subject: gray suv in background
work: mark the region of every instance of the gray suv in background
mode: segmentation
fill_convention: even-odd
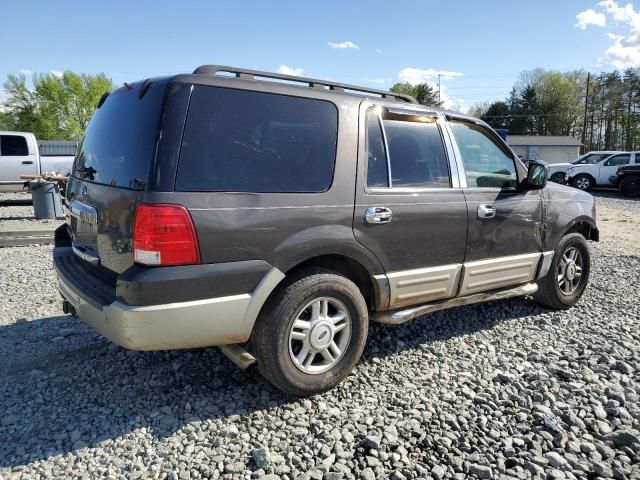
[[[598,240],[594,200],[588,193],[546,182],[545,167],[534,162],[527,168],[492,129],[477,118],[418,105],[413,98],[394,93],[312,79],[218,66],[201,66],[192,73],[126,84],[102,98],[81,142],[66,193],[67,222],[57,230],[53,257],[66,312],[76,315],[112,341],[131,350],[154,350],[217,346],[241,367],[254,363],[272,384],[293,395],[310,395],[334,387],[354,368],[364,349],[370,320],[397,325],[437,309],[529,294],[545,306],[562,310],[577,303],[587,284],[591,264],[587,240]]]

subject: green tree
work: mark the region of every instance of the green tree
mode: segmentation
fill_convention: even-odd
[[[0,111],[0,130],[14,130],[13,125],[13,120],[10,114],[6,112]]]
[[[503,128],[510,129],[510,116],[511,112],[507,103],[503,101],[492,102],[487,109],[481,118],[483,120],[494,128]]]
[[[409,95],[415,98],[419,104],[439,107],[442,103],[438,101],[438,93],[433,87],[426,83],[424,83],[413,85],[407,82],[402,83],[397,83],[392,86],[390,90],[396,93],[400,93]]]
[[[29,88],[25,75],[9,75],[4,87],[9,98],[5,101],[5,112],[10,118],[10,123],[14,129],[34,132],[37,138],[48,139],[77,139],[81,137],[94,111],[101,96],[114,88],[114,84],[105,74],[89,75],[67,71],[61,77],[50,74],[36,74],[33,78],[33,88]]]

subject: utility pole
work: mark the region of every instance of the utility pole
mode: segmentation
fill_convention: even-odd
[[[581,141],[582,145],[581,149],[581,153],[584,153],[586,150],[586,137],[587,123],[588,107],[589,97],[590,75],[589,71],[587,75],[586,92],[585,100],[584,115],[583,128]]]
[[[441,75],[439,72],[438,77],[438,103],[440,106],[441,100]]]

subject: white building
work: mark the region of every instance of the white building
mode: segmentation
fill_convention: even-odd
[[[570,162],[576,159],[580,154],[581,143],[572,136],[536,136],[508,135],[507,142],[514,151],[517,154],[526,160],[542,160],[551,164],[555,163]]]

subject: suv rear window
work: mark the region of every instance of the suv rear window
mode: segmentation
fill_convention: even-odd
[[[192,94],[178,166],[175,189],[179,191],[215,191],[276,193],[297,192],[324,192],[332,184],[337,142],[337,108],[327,101],[274,94],[198,85]]]
[[[165,83],[152,82],[144,95],[139,99],[139,94],[143,81],[132,85],[122,87],[110,94],[102,105],[94,114],[80,143],[75,161],[72,175],[77,178],[98,183],[133,189],[144,189],[149,173],[150,166],[154,153],[160,113],[163,103]]]

